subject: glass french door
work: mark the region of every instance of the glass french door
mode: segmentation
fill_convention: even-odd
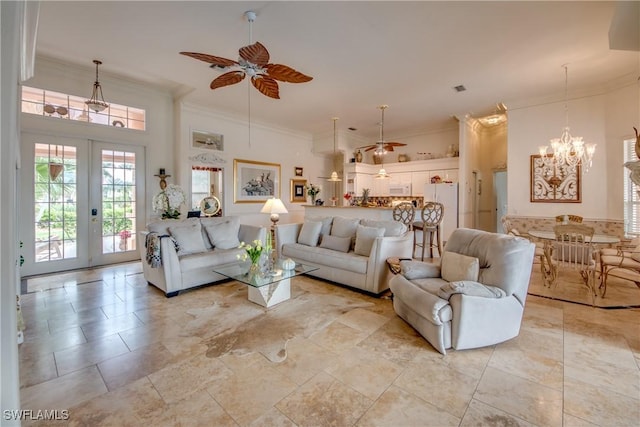
[[[144,151],[142,147],[128,146],[77,139],[28,134],[22,134],[22,166],[20,186],[21,201],[20,232],[24,262],[21,272],[23,276],[61,271],[139,259],[137,231],[144,214],[143,192],[144,186]]]

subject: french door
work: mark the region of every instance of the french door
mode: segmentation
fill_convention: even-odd
[[[22,137],[22,166],[20,187],[21,201],[20,232],[24,262],[22,276],[47,273],[134,260],[139,258],[137,230],[144,225],[144,147],[107,143],[88,140],[24,133]]]

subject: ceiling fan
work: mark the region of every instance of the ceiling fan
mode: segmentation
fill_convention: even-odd
[[[389,151],[394,151],[394,147],[406,146],[408,144],[396,142],[388,142],[384,140],[384,112],[388,107],[388,105],[381,105],[377,107],[381,110],[380,135],[380,139],[374,144],[367,145],[356,148],[358,149],[362,149],[366,152],[367,151],[376,150],[374,154],[382,155]]]
[[[286,65],[269,63],[270,56],[268,50],[259,41],[240,48],[238,61],[202,53],[190,52],[181,52],[179,53],[211,64],[210,67],[221,71],[225,71],[235,68],[235,70],[229,71],[214,79],[210,85],[211,90],[241,82],[248,75],[254,87],[264,95],[279,100],[279,87],[277,81],[293,83],[303,83],[314,79]],[[256,12],[248,11],[244,14],[250,24],[250,36],[251,34],[251,26],[256,17]]]

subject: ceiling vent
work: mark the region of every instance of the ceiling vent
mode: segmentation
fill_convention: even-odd
[[[466,87],[463,85],[458,85],[453,87],[453,89],[457,92],[461,92],[466,91]]]

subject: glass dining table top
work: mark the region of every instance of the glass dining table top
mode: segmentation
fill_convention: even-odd
[[[248,274],[250,264],[246,262],[236,262],[215,267],[212,271],[245,284],[257,288],[265,286],[308,273],[319,269],[317,267],[296,262],[295,268],[288,270],[280,268],[274,268],[271,272],[260,274]],[[276,265],[281,265],[277,261]]]
[[[591,240],[592,243],[597,244],[615,244],[620,242],[620,238],[616,236],[612,235],[600,234],[594,234]],[[527,232],[530,236],[546,240],[555,240],[556,238],[554,231],[544,230],[530,230]]]

